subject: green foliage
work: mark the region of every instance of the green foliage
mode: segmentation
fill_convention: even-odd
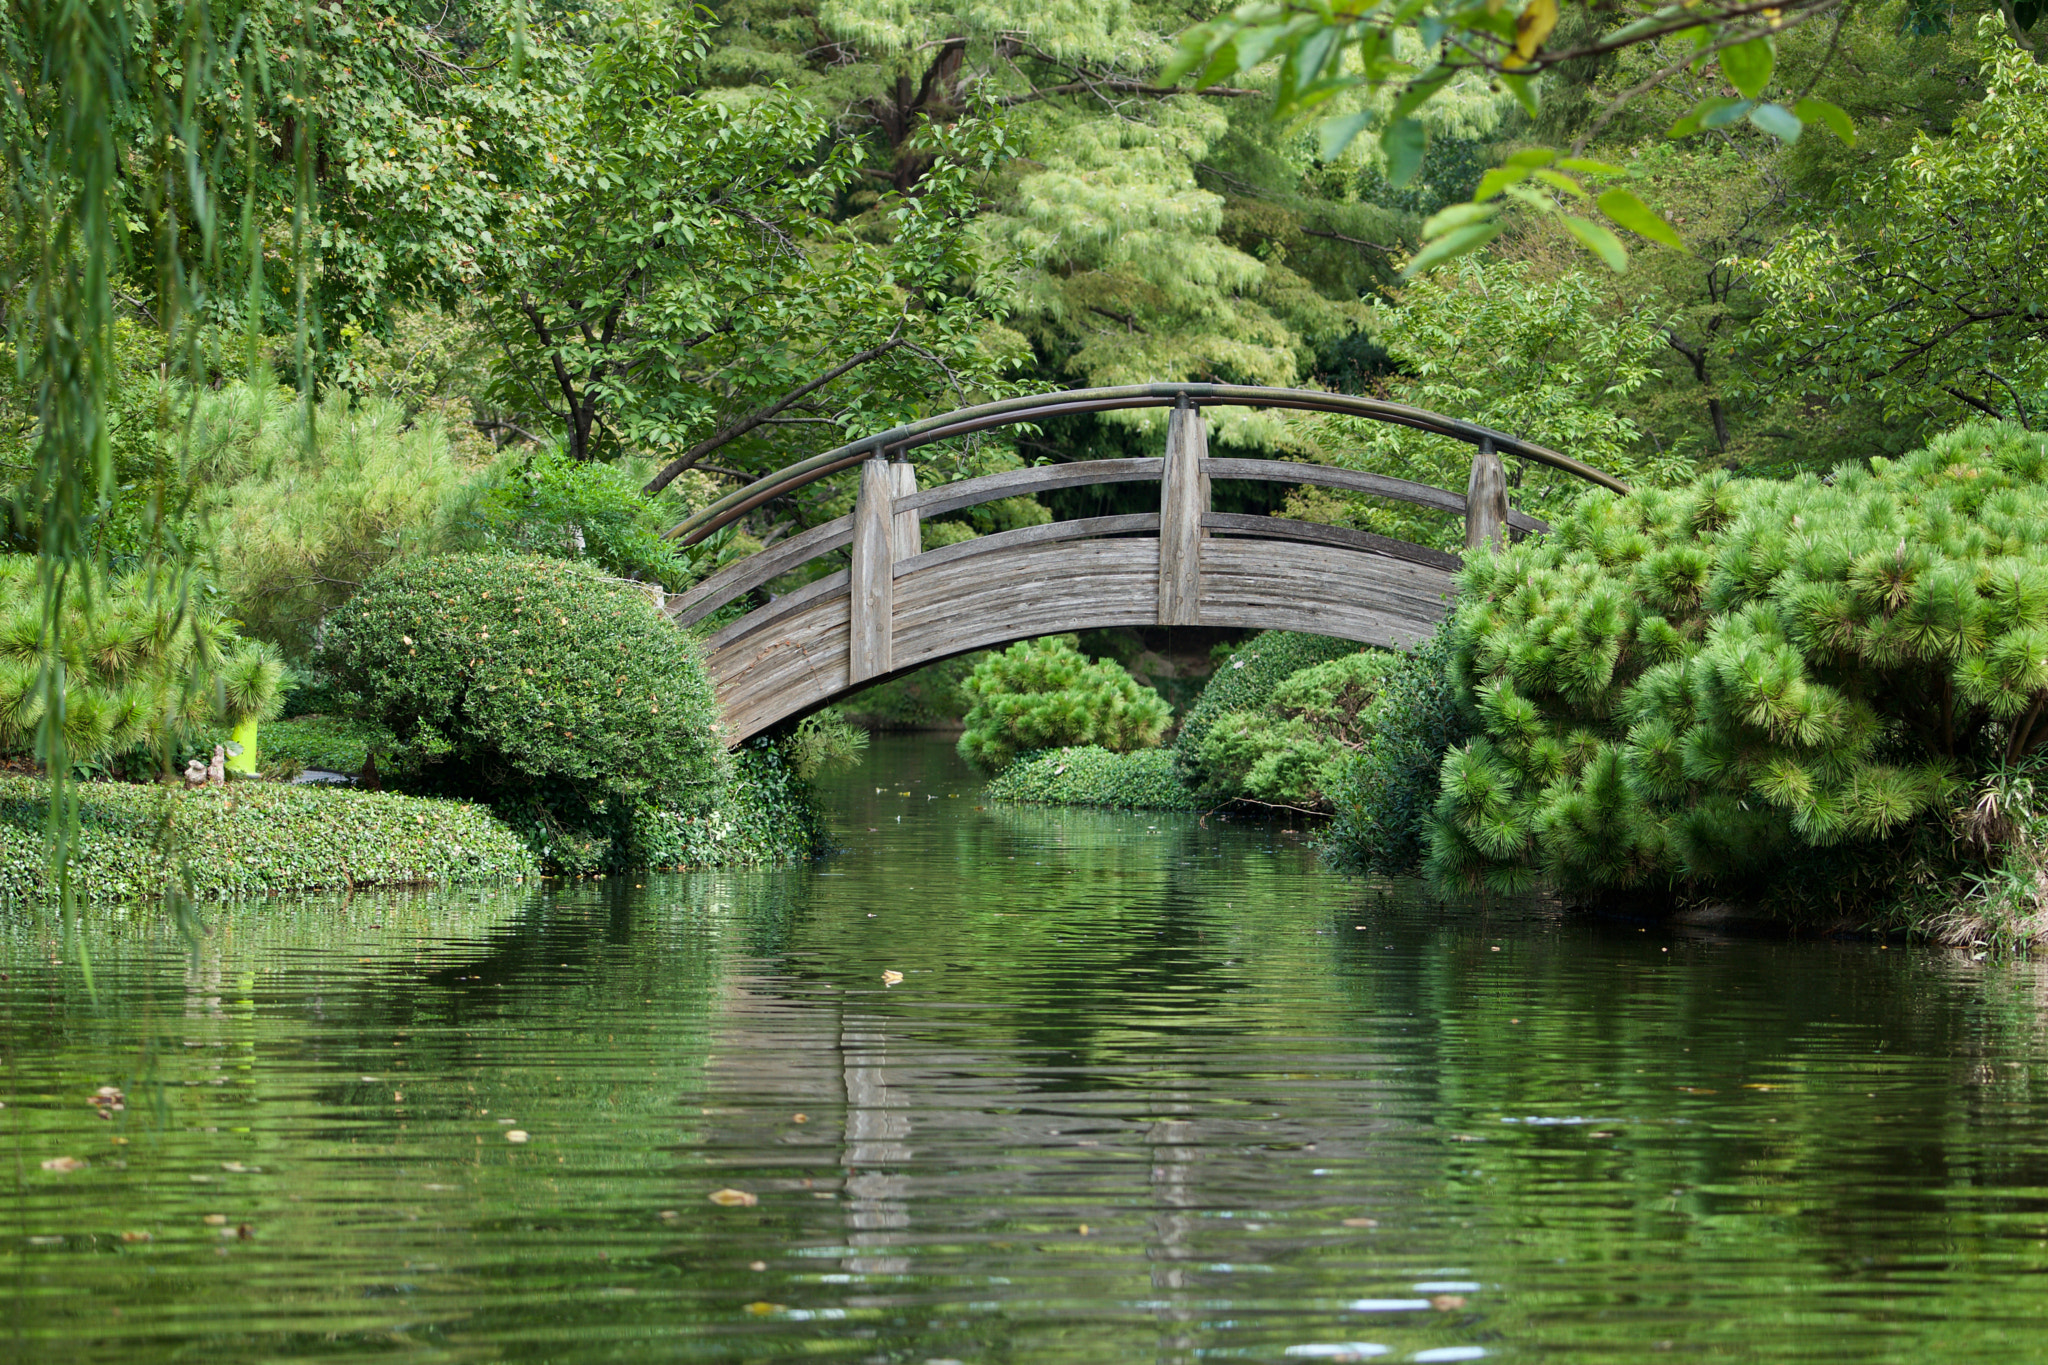
[[[1091,745],[1050,750],[1021,759],[994,778],[986,788],[989,799],[1064,805],[1090,805],[1153,810],[1201,810],[1203,802],[1179,781],[1172,753],[1164,749],[1146,749],[1122,753]]]
[[[826,773],[858,766],[869,743],[867,731],[850,722],[839,708],[826,708],[799,721],[783,747],[789,768],[800,782],[810,783]]]
[[[1324,856],[1333,866],[1356,875],[1417,876],[1428,851],[1430,818],[1438,793],[1438,774],[1447,751],[1470,738],[1473,726],[1459,705],[1449,671],[1454,623],[1448,621],[1380,678],[1378,695],[1359,721],[1363,745],[1338,760],[1324,790],[1335,812],[1323,844]]]
[[[359,774],[372,751],[389,754],[396,745],[390,733],[379,726],[338,716],[306,715],[265,722],[260,733],[260,764],[266,775],[294,776],[305,770],[317,770],[352,775]]]
[[[817,855],[827,842],[825,818],[809,780],[797,771],[790,741],[760,736],[737,750],[724,785],[710,805],[694,810],[647,802],[635,803],[627,846],[631,866],[684,869],[804,860]]]
[[[1744,261],[1768,305],[1751,329],[1751,342],[1760,349],[1757,383],[1777,383],[1789,372],[1800,376],[1801,394],[1834,402],[1876,400],[1889,418],[1953,422],[1981,411],[2036,425],[2048,410],[2048,67],[2000,42],[1984,67],[1985,99],[1948,137],[1922,134],[1903,157],[1875,168],[1855,186],[1852,209],[1794,232],[1765,255]]]
[[[1360,645],[1332,638],[1280,631],[1267,631],[1253,637],[1221,661],[1183,721],[1174,745],[1177,769],[1184,784],[1192,790],[1207,790],[1214,784],[1202,757],[1204,744],[1212,727],[1227,713],[1259,711],[1269,703],[1276,689],[1292,675],[1312,666],[1359,652]]]
[[[251,630],[286,647],[296,659],[312,654],[323,620],[384,564],[441,547],[446,509],[469,477],[437,416],[410,417],[397,403],[376,399],[354,402],[345,390],[333,389],[311,410],[263,384],[232,384],[198,394],[191,420],[191,465],[210,491],[203,491],[217,535],[221,587]]]
[[[940,661],[924,668],[852,694],[841,703],[840,710],[857,723],[870,729],[905,730],[940,728],[961,722],[970,703],[961,686],[983,656],[976,652]],[[937,523],[942,528],[957,524]],[[927,531],[935,524],[926,522]]]
[[[712,797],[725,780],[716,708],[697,642],[662,618],[644,590],[557,560],[471,555],[426,557],[385,568],[331,618],[322,657],[359,717],[386,726],[396,739],[399,767],[408,782],[514,806],[527,802],[561,808],[580,822],[615,799],[650,799],[693,809]]]
[[[1535,876],[1582,894],[1650,886],[1757,887],[1799,849],[1874,848],[1937,819],[1954,785],[1998,762],[2018,762],[2048,737],[2048,548],[2048,439],[2007,424],[1974,424],[1943,437],[1909,457],[1778,483],[1709,476],[1684,489],[1584,503],[1547,538],[1469,563],[1463,574],[1453,670],[1463,699],[1476,709],[1481,737],[1445,757],[1432,832],[1430,874],[1449,886],[1513,888]]]
[[[1079,652],[1071,635],[1021,642],[982,658],[961,687],[971,702],[958,750],[979,771],[1001,773],[1025,752],[1054,747],[1096,744],[1119,753],[1157,745],[1172,715],[1155,691],[1137,684],[1123,667],[1110,661],[1091,661]]]
[[[1395,304],[1376,309],[1373,336],[1403,371],[1388,386],[1388,397],[1547,445],[1631,482],[1656,484],[1691,475],[1689,464],[1651,457],[1642,448],[1642,432],[1629,414],[1634,395],[1655,375],[1655,360],[1666,348],[1662,321],[1646,306],[1615,308],[1595,280],[1577,270],[1554,278],[1535,277],[1527,265],[1473,257],[1404,288]],[[1468,480],[1473,447],[1448,438],[1357,418],[1328,418],[1318,425],[1324,460],[1463,492]],[[1363,496],[1306,489],[1289,500],[1290,516],[1348,524],[1440,548],[1461,548],[1465,528],[1453,518],[1403,503],[1381,503]],[[1509,493],[1514,504],[1548,519],[1592,487],[1576,476],[1512,460]]]
[[[54,646],[46,623],[36,562],[24,556],[0,556],[0,752],[28,754],[48,763],[50,754],[38,733],[47,705],[41,682],[61,657],[64,682],[62,732],[70,763],[92,763],[138,747],[177,746],[196,727],[266,718],[281,704],[285,669],[276,649],[265,642],[243,639],[204,595],[179,603],[162,576],[139,575],[76,578],[63,600],[61,644]]]
[[[198,900],[223,900],[243,896],[516,877],[535,871],[534,861],[521,840],[480,805],[318,787],[239,782],[223,787],[190,790],[111,783],[81,785],[80,832],[72,848],[71,879],[79,897],[99,901],[140,900],[180,888]],[[40,903],[56,898],[42,846],[50,786],[41,780],[0,775],[0,897]]]
[[[572,459],[587,460],[621,446],[667,462],[654,487],[730,441],[757,448],[788,429],[769,420],[796,404],[811,424],[881,426],[927,412],[934,390],[983,390],[1018,356],[1014,340],[988,325],[1001,310],[1000,290],[970,287],[981,261],[964,227],[980,205],[974,183],[1006,154],[1001,128],[974,116],[917,136],[932,165],[916,197],[893,195],[872,214],[872,234],[845,232],[828,216],[861,179],[857,146],[829,139],[823,119],[785,90],[764,90],[747,99],[712,98],[702,88],[708,26],[691,7],[650,2],[621,5],[592,44],[584,77],[555,120],[542,121],[534,191],[511,201],[491,299],[493,324],[508,349],[499,402],[553,413]]]
[[[673,592],[682,589],[700,575],[699,559],[710,559],[711,550],[694,557],[661,536],[675,518],[675,508],[664,508],[640,488],[641,479],[617,464],[575,461],[553,446],[538,446],[505,457],[470,494],[469,505],[455,516],[454,538],[466,547],[587,562],[611,575],[656,583]]]
[[[1363,747],[1372,729],[1370,711],[1386,675],[1396,666],[1399,655],[1368,649],[1296,671],[1278,685],[1263,708],[1227,711],[1215,717],[1201,742],[1198,757],[1206,781],[1202,796],[1242,797],[1305,809],[1325,807],[1341,760]]]

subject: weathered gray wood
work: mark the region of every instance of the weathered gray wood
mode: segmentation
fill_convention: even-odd
[[[1466,510],[1466,499],[1457,493],[1428,485],[1363,471],[1280,460],[1227,458],[1205,461],[1210,478],[1302,484],[1339,489],[1460,514]],[[1515,508],[1510,510],[1508,524],[1520,532],[1541,534],[1550,530],[1548,524]]]
[[[1505,470],[1500,457],[1487,442],[1482,445],[1471,466],[1466,497],[1466,526],[1465,547],[1468,552],[1484,547],[1497,548],[1503,544],[1510,511],[1507,503]]]
[[[921,552],[921,515],[915,508],[906,508],[905,501],[919,492],[915,466],[907,462],[891,463],[893,503],[896,509],[892,523],[893,559],[898,562],[912,557]]]
[[[1029,543],[964,557],[918,556],[894,579],[892,664],[899,671],[972,650],[1062,631],[1149,624],[1156,614],[1158,547],[1151,536]],[[1201,541],[1202,620],[1215,625],[1302,630],[1385,647],[1405,647],[1430,634],[1453,592],[1453,575],[1445,569],[1324,544],[1217,537]],[[774,628],[714,638],[709,656],[730,742],[738,742],[792,716],[808,713],[863,682],[850,677],[850,598],[828,592],[778,613]]]
[[[670,601],[667,610],[678,626],[689,626],[718,610],[729,602],[816,557],[848,545],[852,539],[853,517],[849,514],[795,535],[723,570]]]
[[[849,678],[854,684],[887,673],[891,668],[892,581],[895,543],[894,533],[893,487],[895,479],[887,462],[877,458],[862,464],[854,521],[850,575],[851,630],[848,659]]]
[[[1160,625],[1200,625],[1200,544],[1202,536],[1202,514],[1209,509],[1209,489],[1202,462],[1206,459],[1206,429],[1201,409],[1183,404],[1170,413],[1161,483],[1157,620]]]
[[[1036,466],[935,486],[904,499],[905,506],[930,517],[1004,498],[1101,483],[1157,481],[1161,476],[1163,461],[1157,458],[1134,458]]]
[[[833,595],[845,596],[851,576],[849,570],[841,570],[813,581],[730,623],[706,642],[711,650],[721,649],[776,625],[817,601]]]
[[[1261,515],[1208,513],[1201,518],[1204,528],[1235,534],[1322,544],[1377,554],[1454,572],[1463,564],[1458,555],[1355,529]]]
[[[1114,535],[1157,534],[1160,520],[1158,514],[1144,513],[1077,519],[1013,529],[938,548],[910,560],[899,560],[894,567],[894,576],[899,579],[911,572],[919,572],[985,554],[998,553],[1030,545]]]

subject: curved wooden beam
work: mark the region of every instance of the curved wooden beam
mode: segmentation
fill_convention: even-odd
[[[1082,412],[1169,406],[1233,406],[1336,413],[1414,428],[1537,462],[1623,494],[1632,491],[1625,482],[1561,453],[1482,426],[1413,407],[1364,397],[1307,390],[1216,384],[1152,384],[1024,396],[954,411],[866,437],[790,466],[733,492],[677,525],[666,534],[692,545],[753,508],[882,452],[904,453],[923,445],[993,427]]]
[[[1159,541],[1149,534],[1075,542],[1027,538],[1051,528],[1035,526],[921,555],[899,565],[893,586],[892,673],[904,672],[954,655],[1053,633],[1156,623]],[[1219,537],[1200,541],[1200,624],[1307,631],[1389,648],[1405,648],[1428,635],[1445,613],[1455,587],[1451,570],[1337,545]],[[836,574],[743,619],[712,638],[707,654],[730,744],[816,709],[863,685],[849,680],[850,604],[846,574]]]

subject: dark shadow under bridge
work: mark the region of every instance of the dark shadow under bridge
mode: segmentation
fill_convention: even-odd
[[[1401,649],[1428,635],[1447,613],[1460,556],[1354,529],[1273,517],[1211,511],[1209,487],[1217,479],[1323,486],[1463,516],[1467,549],[1549,527],[1508,504],[1503,455],[1534,461],[1624,494],[1625,483],[1565,455],[1474,424],[1375,399],[1310,391],[1209,384],[1161,384],[1034,395],[953,412],[872,436],[786,468],[725,497],[669,532],[693,545],[760,505],[843,469],[862,466],[856,511],[796,535],[724,570],[668,603],[677,625],[688,626],[810,560],[851,547],[851,564],[724,625],[708,642],[708,663],[731,744],[879,681],[961,653],[1043,635],[1108,627],[1160,625],[1288,629]],[[1336,412],[1433,432],[1476,447],[1464,493],[1373,473],[1283,460],[1208,457],[1204,405]],[[1170,407],[1164,457],[1050,464],[920,489],[908,453],[920,446],[994,427],[1066,414],[1143,407]],[[920,521],[994,500],[1084,485],[1134,481],[1160,484],[1159,512],[1078,519],[1007,531],[922,552]]]

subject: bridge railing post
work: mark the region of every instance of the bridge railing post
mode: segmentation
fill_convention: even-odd
[[[1498,549],[1504,542],[1508,510],[1505,468],[1490,440],[1482,440],[1471,466],[1466,497],[1466,526],[1465,547],[1468,552],[1485,547]]]
[[[1205,422],[1201,408],[1182,400],[1172,410],[1169,418],[1161,485],[1157,617],[1160,625],[1194,625],[1200,623],[1200,551],[1203,534],[1202,517],[1210,508],[1209,480],[1202,463],[1207,454]]]
[[[915,510],[894,512],[892,523],[893,557],[898,562],[913,557],[921,552],[921,514]],[[893,499],[899,506],[904,499],[918,491],[918,486],[915,466],[905,460],[890,464]]]
[[[897,554],[896,519],[893,506],[897,477],[891,464],[878,457],[863,463],[855,510],[849,581],[850,636],[848,682],[856,683],[888,674],[892,668],[893,567]]]

